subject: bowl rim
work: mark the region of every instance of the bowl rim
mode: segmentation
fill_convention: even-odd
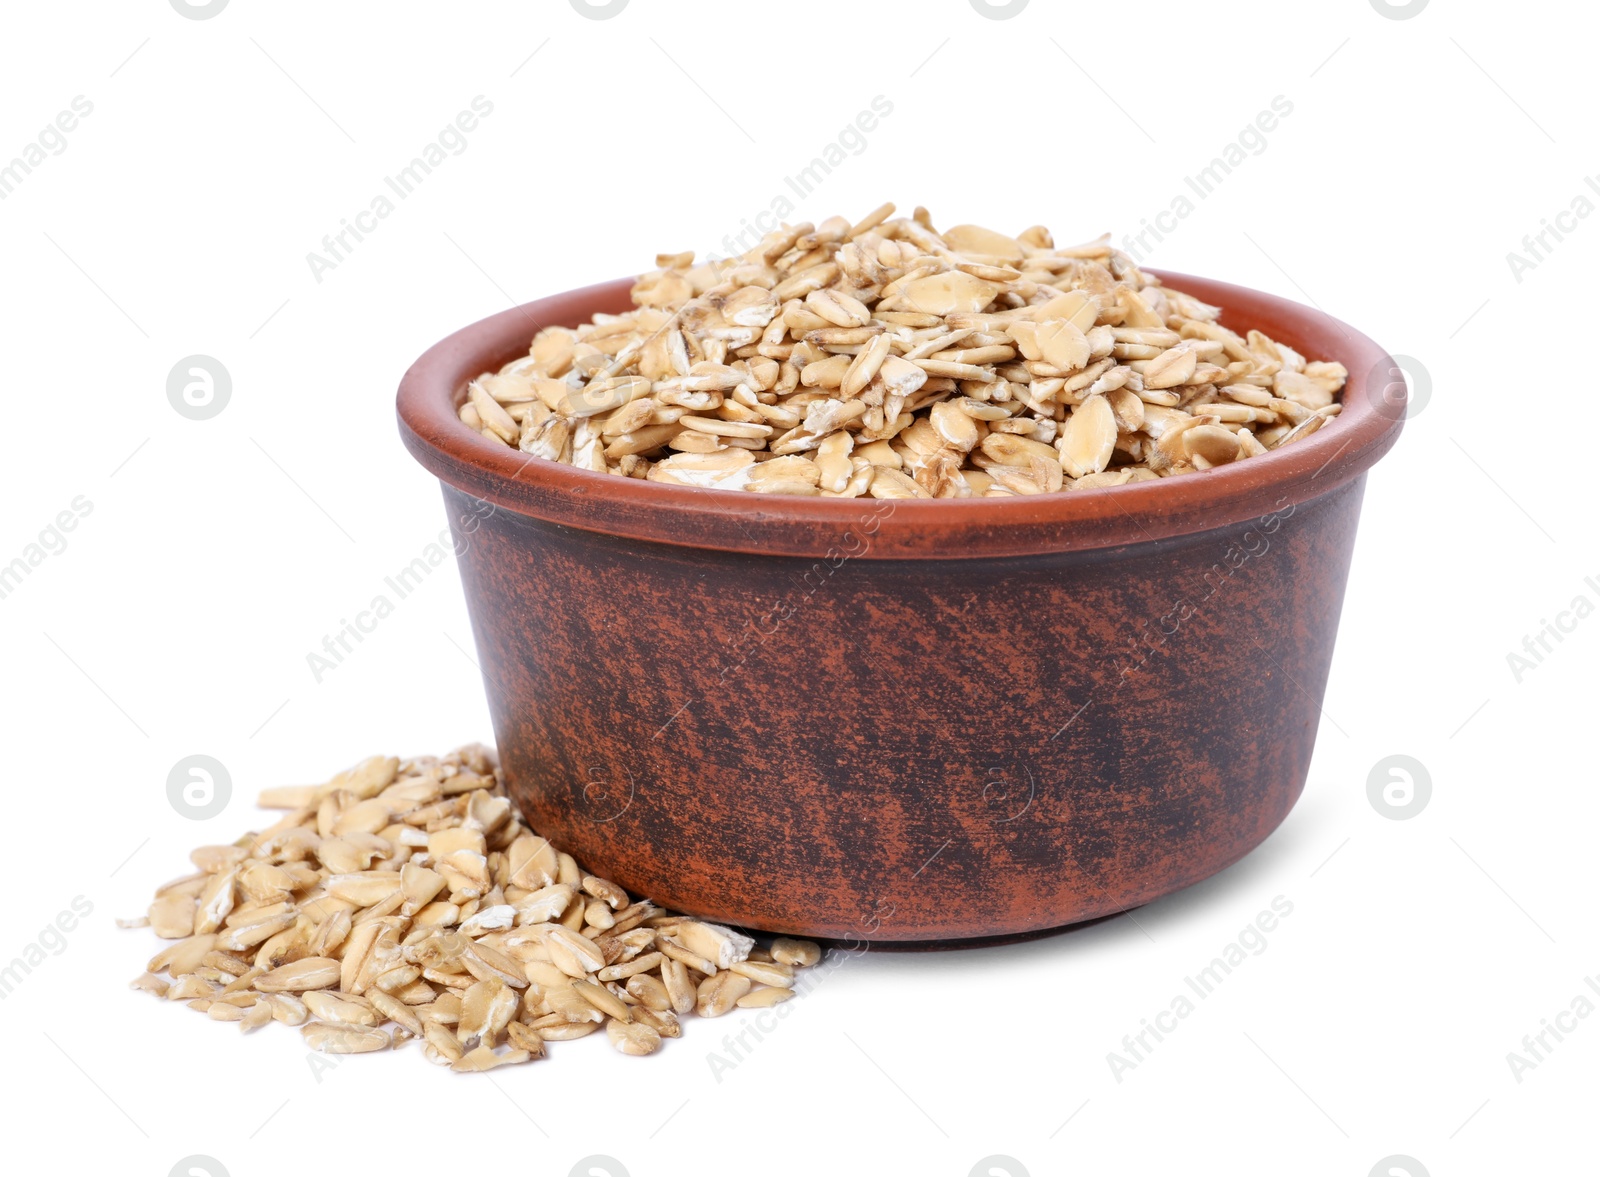
[[[402,440],[414,457],[444,483],[488,504],[547,522],[628,539],[729,552],[814,558],[965,559],[1093,550],[1162,540],[1259,520],[1322,496],[1359,477],[1393,446],[1403,425],[1407,398],[1401,370],[1381,345],[1325,312],[1253,289],[1179,273],[1146,268],[1166,285],[1223,308],[1221,322],[1238,332],[1258,328],[1310,358],[1342,362],[1349,373],[1341,413],[1309,437],[1249,460],[1184,476],[1091,490],[1006,498],[879,500],[768,495],[649,482],[538,459],[484,437],[462,424],[457,414],[468,381],[526,353],[534,333],[547,325],[577,326],[596,314],[629,310],[632,277],[563,292],[510,308],[458,330],[429,348],[409,368],[398,386],[397,413]]]

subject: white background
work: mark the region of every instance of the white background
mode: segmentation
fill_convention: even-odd
[[[1384,1156],[1414,1176],[1573,1170],[1600,1074],[1600,1016],[1587,1019],[1518,1083],[1506,1058],[1600,974],[1593,910],[1595,668],[1600,620],[1588,618],[1519,684],[1506,656],[1581,593],[1600,605],[1593,505],[1592,269],[1600,218],[1589,218],[1518,282],[1505,256],[1581,193],[1594,172],[1592,28],[1578,5],[1433,4],[1412,19],[1385,19],[1367,1],[1139,5],[1033,2],[1011,20],[985,19],[965,0],[772,4],[635,0],[613,20],[584,19],[564,0],[437,5],[234,1],[212,20],[185,19],[166,1],[8,6],[0,87],[0,161],[11,158],[81,94],[94,110],[0,205],[7,377],[0,564],[20,555],[77,495],[93,509],[1,605],[12,894],[0,910],[0,959],[21,954],[78,895],[94,910],[0,1005],[11,1064],[7,1152],[12,1168],[161,1174],[194,1153],[241,1177],[290,1164],[566,1172],[589,1153],[636,1177],[757,1167],[964,1176],[991,1154],[995,1173],[1212,1172],[1366,1176]],[[1280,94],[1294,111],[1148,259],[1314,303],[1407,356],[1432,390],[1371,480],[1317,752],[1304,800],[1262,848],[1211,882],[1095,928],[1019,946],[928,955],[873,954],[840,967],[719,1084],[706,1058],[744,1018],[697,1023],[650,1060],[624,1059],[597,1039],[555,1045],[547,1062],[474,1080],[425,1067],[417,1053],[349,1058],[318,1078],[297,1035],[275,1025],[252,1037],[124,989],[157,941],[114,928],[201,843],[229,841],[260,820],[249,799],[265,785],[318,780],[365,754],[437,752],[490,733],[458,579],[443,568],[319,685],[305,658],[445,526],[437,485],[400,447],[392,391],[414,355],[447,332],[510,304],[644,268],[658,250],[715,249],[881,93],[894,110],[795,216],[861,215],[885,198],[1013,232],[1042,220],[1064,241],[1136,229]],[[479,94],[494,112],[345,262],[316,281],[305,259]],[[1267,943],[1120,1083],[1106,1059],[1279,894],[1294,905]],[[167,804],[167,771],[197,752],[229,767],[234,799],[219,817],[195,823]],[[194,352],[218,358],[232,375],[231,401],[211,420],[186,420],[166,400],[168,370]],[[1392,821],[1368,803],[1368,772],[1395,752],[1421,760],[1434,791],[1420,816]]]

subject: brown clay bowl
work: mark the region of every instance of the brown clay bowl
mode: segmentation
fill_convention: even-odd
[[[537,460],[476,435],[455,416],[468,380],[525,353],[536,328],[627,309],[630,279],[560,294],[486,318],[436,344],[405,375],[397,398],[402,435],[412,454],[442,481],[500,752],[514,798],[534,827],[634,893],[713,920],[769,931],[872,941],[945,942],[1026,934],[1124,911],[1209,877],[1247,854],[1283,820],[1303,788],[1313,748],[1368,468],[1394,444],[1404,418],[1404,383],[1380,346],[1329,316],[1263,293],[1167,273],[1167,283],[1223,308],[1228,326],[1260,329],[1311,357],[1341,361],[1350,372],[1343,413],[1314,435],[1264,456],[1203,473],[1104,490],[1004,499],[897,501],[789,498],[648,483]]]

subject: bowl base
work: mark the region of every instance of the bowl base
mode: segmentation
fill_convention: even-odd
[[[830,950],[857,951],[864,943],[866,951],[915,953],[999,947],[1052,938],[1098,925],[1139,909],[1135,907],[1086,920],[1053,927],[1025,932],[981,937],[896,941],[888,940],[866,941],[851,941],[814,938],[817,943]],[[759,937],[768,933],[753,933]]]

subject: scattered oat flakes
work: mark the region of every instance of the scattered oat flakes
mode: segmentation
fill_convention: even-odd
[[[818,963],[822,950],[813,943],[778,937],[766,950],[738,931],[659,909],[579,865],[523,824],[508,800],[493,751],[473,744],[441,758],[371,757],[320,786],[270,789],[261,795],[262,807],[288,810],[278,823],[226,846],[199,847],[190,855],[197,872],[160,887],[146,918],[118,922],[170,940],[130,986],[251,1032],[273,1020],[297,1027],[313,1050],[343,1054],[388,1050],[420,1037],[424,1058],[457,1072],[482,1072],[546,1057],[545,1043],[586,1036],[600,1027],[619,1053],[646,1056],[682,1033],[679,1016],[699,1007],[705,1017],[776,1004],[795,994],[795,969]],[[817,300],[827,314],[851,324],[863,313],[842,293]],[[743,303],[745,317],[759,317],[761,300],[752,294]]]

